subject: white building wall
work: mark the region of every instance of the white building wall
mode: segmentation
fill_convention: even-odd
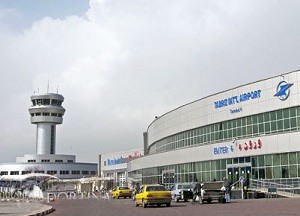
[[[241,157],[245,157],[259,155],[269,154],[290,152],[296,151],[300,151],[300,132],[291,132],[286,134],[268,136],[258,137],[253,139],[244,139],[238,140],[234,143],[230,142],[199,146],[187,148],[156,154],[146,156],[135,161],[131,161],[128,167],[130,168],[128,172],[147,168],[178,164],[187,163],[198,161],[208,161],[222,159]],[[262,145],[261,149],[243,150],[238,149],[239,144],[249,143],[250,140],[253,142],[257,142],[260,138]],[[228,153],[220,154],[214,154],[214,148],[218,148],[221,147],[228,147]],[[229,151],[232,146],[233,151]]]
[[[210,96],[193,102],[182,106],[163,115],[152,122],[148,129],[148,146],[161,139],[176,133],[205,125],[228,120],[245,116],[257,114],[263,112],[286,108],[299,105],[299,91],[300,71],[297,72],[289,73],[241,86],[216,94]],[[254,91],[256,90],[261,90],[259,98],[253,99],[215,109],[214,102],[217,101],[235,96],[248,92]],[[290,83],[293,83],[288,100],[284,101],[279,100],[278,98],[274,96],[278,83],[283,80],[285,80]],[[241,107],[243,111],[232,114],[229,110],[239,108]]]
[[[93,172],[97,173],[97,164],[85,163],[2,163],[0,167],[0,172],[4,171],[8,171],[8,175],[11,171],[19,171],[20,176],[22,171],[31,171],[38,170],[40,171],[43,170],[45,174],[48,171],[57,171],[56,177],[63,179],[72,179],[81,178],[84,176],[81,171],[87,171],[90,173],[93,171]],[[60,175],[60,171],[69,171],[69,175]],[[73,176],[72,171],[80,171],[78,175],[74,175]],[[91,174],[90,174],[86,175],[85,176],[91,176]]]
[[[128,169],[127,165],[129,160],[135,160],[144,156],[143,150],[144,149],[140,147],[138,148],[134,148],[132,149],[115,152],[104,154],[99,157],[100,159],[99,163],[100,169],[101,174],[105,177],[112,177],[113,175],[115,187],[116,185],[123,186],[127,186],[128,180]],[[108,160],[113,161],[113,160],[118,161],[116,164],[109,164]]]
[[[143,150],[140,146],[139,148],[135,148],[127,150],[109,153],[107,154],[102,154],[101,157],[100,165],[101,169],[102,172],[113,171],[123,170],[127,170],[127,160],[130,154],[133,158],[135,154],[140,154],[141,156],[145,155],[143,154]],[[117,160],[119,159],[122,158],[124,159],[124,163],[122,163],[111,165],[108,164],[108,160],[112,160],[116,159]]]

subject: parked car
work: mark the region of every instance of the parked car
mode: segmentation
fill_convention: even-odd
[[[163,185],[155,184],[153,185],[146,185],[142,186],[139,192],[139,193],[136,194],[135,199],[135,205],[136,207],[140,205],[141,205],[145,208],[149,205],[155,205],[160,206],[163,204],[164,204],[168,207],[172,206],[171,205],[171,192],[166,189]]]
[[[170,188],[172,199],[176,202],[178,202],[180,200],[188,201],[189,197],[185,196],[186,192],[185,194],[184,191],[191,191],[192,193],[193,188],[193,184],[191,183],[176,183]]]
[[[117,187],[113,189],[112,192],[112,198],[116,198],[119,199],[119,197],[123,197],[124,198],[128,197],[131,198],[132,194],[131,188],[130,190],[128,187]]]
[[[221,189],[223,185],[223,182],[221,181],[217,181],[213,182],[205,182],[202,184],[201,197],[200,196],[199,201],[202,205],[206,200],[207,203],[211,203],[213,200],[217,200],[220,203],[226,203],[225,196],[225,192]]]

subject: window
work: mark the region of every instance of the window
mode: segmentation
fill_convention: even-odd
[[[297,159],[296,153],[289,153],[289,164],[297,164],[296,160],[297,162],[296,158]]]
[[[271,121],[275,121],[277,119],[276,116],[276,112],[274,111],[273,110],[270,114],[270,119]]]
[[[294,107],[292,108],[290,108],[290,117],[296,117],[296,108]]]
[[[234,164],[238,164],[238,158],[233,158],[233,162]]]
[[[31,171],[22,171],[22,173],[21,171],[22,175],[31,173]]]
[[[10,171],[10,175],[19,175],[19,171]]]
[[[263,119],[266,122],[270,121],[270,113],[268,112],[263,114],[262,116],[263,118],[259,119],[259,121],[263,122]],[[263,118],[264,118],[264,119]]]
[[[278,131],[282,131],[283,129],[283,120],[279,120],[278,122],[277,120],[277,127]]]
[[[279,165],[280,165],[280,154],[274,154],[273,157],[273,164],[274,166]]]
[[[63,163],[63,160],[55,160],[56,163]]]
[[[57,104],[57,100],[56,99],[52,99],[51,104],[51,105],[56,106]]]
[[[32,163],[36,162],[36,160],[28,160],[28,163]]]
[[[43,159],[41,160],[42,164],[44,162],[50,162],[50,160],[48,159]]]
[[[69,163],[73,163],[75,161],[71,160],[66,161]]]
[[[258,161],[258,165],[259,167],[263,167],[265,165],[264,160],[264,155],[259,155],[258,157],[257,155]]]
[[[50,105],[50,99],[43,99],[43,105]]]
[[[265,133],[267,134],[271,132],[271,126],[270,122],[267,122],[264,124],[265,128]]]
[[[281,157],[281,165],[288,165],[288,153],[284,153],[286,154],[282,154]]]
[[[69,171],[67,170],[62,170],[61,172],[60,170],[60,175],[69,175]]]
[[[272,166],[272,155],[266,155],[265,158],[265,165],[268,166]]]
[[[300,129],[300,107],[293,107],[291,108],[263,113],[231,120],[203,126],[187,131],[175,134],[152,144],[149,150],[150,154],[168,151],[174,149],[182,148],[197,145],[203,145],[221,141],[228,141],[236,138],[240,139],[241,138],[250,137],[259,135],[272,134],[280,132],[296,130]],[[58,117],[62,117],[61,113]]]
[[[44,171],[40,170],[36,170],[38,171],[34,171],[34,173],[44,173]]]
[[[82,171],[82,174],[85,175],[89,175],[89,171]]]
[[[296,118],[291,118],[290,121],[290,125],[292,126],[290,126],[292,130],[295,129],[297,129],[297,123]]]
[[[75,170],[74,172],[74,169],[71,173],[73,174],[71,175],[80,175],[80,171],[79,170]]]
[[[289,118],[290,117],[289,110],[290,109],[284,109],[286,110],[282,110],[283,114],[283,118]]]
[[[297,166],[295,165],[291,165],[290,168],[290,178],[296,178],[297,176]]]
[[[47,174],[54,175],[58,174],[57,173],[57,171],[55,170],[49,170],[48,169]]]

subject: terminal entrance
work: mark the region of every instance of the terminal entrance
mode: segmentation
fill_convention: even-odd
[[[175,182],[175,170],[165,170],[163,171],[162,172],[162,181],[161,181],[164,185],[168,187],[174,184]]]
[[[247,185],[248,184],[249,184],[250,179],[251,175],[251,165],[248,163],[244,163],[246,164],[228,164],[227,167],[227,176],[229,181],[233,184],[239,181],[241,176],[242,177],[245,179]]]

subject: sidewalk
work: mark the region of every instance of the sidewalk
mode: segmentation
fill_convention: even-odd
[[[52,212],[53,210],[52,206],[43,203],[36,201],[38,202],[29,201],[31,202],[21,201],[0,201],[0,215],[4,215],[5,214],[9,215],[24,216],[44,215],[46,215]]]

